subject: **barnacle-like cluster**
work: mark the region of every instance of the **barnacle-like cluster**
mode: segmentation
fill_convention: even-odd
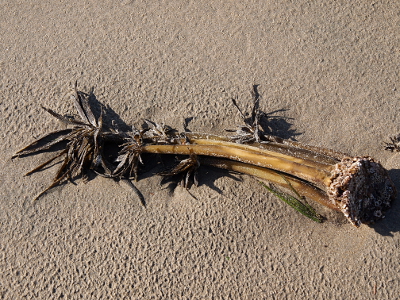
[[[370,222],[382,218],[383,214],[390,206],[394,190],[393,184],[387,174],[386,170],[383,169],[380,164],[376,162],[370,157],[347,157],[337,164],[332,172],[331,183],[328,190],[328,194],[332,203],[339,207],[343,213],[354,225],[358,226],[362,223]]]
[[[251,175],[294,191],[298,198],[309,198],[337,211],[341,211],[348,220],[357,227],[362,223],[371,223],[382,218],[396,194],[395,188],[386,171],[379,163],[368,157],[349,157],[345,154],[327,149],[309,146],[269,135],[260,124],[261,117],[266,115],[259,110],[259,97],[257,86],[253,86],[253,107],[250,119],[246,118],[233,99],[233,103],[238,110],[245,124],[238,129],[233,137],[218,136],[209,134],[185,132],[181,133],[166,125],[144,120],[146,125],[139,129],[133,127],[128,133],[103,127],[103,111],[97,119],[89,106],[89,94],[78,91],[75,83],[74,102],[80,118],[61,115],[48,108],[43,109],[70,127],[50,133],[28,145],[16,153],[13,158],[52,150],[58,145],[58,153],[48,160],[26,174],[31,174],[42,169],[58,158],[63,160],[51,184],[36,196],[35,200],[53,187],[66,180],[72,180],[79,175],[86,181],[89,169],[104,177],[127,180],[144,203],[144,199],[129,179],[137,180],[140,165],[146,164],[143,154],[148,153],[179,156],[184,156],[172,169],[159,173],[163,176],[181,175],[183,187],[189,188],[191,182],[198,183],[198,168],[203,164]],[[313,220],[321,219],[304,205],[294,204],[292,195],[288,203]],[[115,155],[105,155],[109,143],[116,145],[119,150]],[[387,148],[392,151],[399,148],[395,139]],[[283,193],[273,193],[282,197]]]

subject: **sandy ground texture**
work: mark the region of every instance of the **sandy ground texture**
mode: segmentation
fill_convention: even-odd
[[[111,109],[117,121],[140,125],[145,117],[181,129],[184,118],[190,118],[190,130],[222,134],[226,128],[235,128],[240,120],[229,99],[237,97],[240,107],[251,107],[251,85],[259,84],[262,111],[275,112],[272,127],[279,136],[356,155],[371,155],[383,163],[400,190],[400,154],[383,151],[383,141],[400,132],[399,112],[400,86],[400,5],[398,1],[108,1],[3,1],[0,5],[0,107],[1,111],[0,176],[0,299],[348,299],[396,299],[400,293],[400,206],[398,198],[384,220],[372,226],[353,227],[337,214],[318,208],[329,220],[320,225],[304,217],[271,195],[255,179],[205,168],[200,171],[200,186],[187,191],[179,187],[172,191],[160,183],[160,176],[144,176],[137,184],[148,202],[146,209],[129,189],[110,179],[95,177],[86,184],[80,181],[56,187],[33,204],[31,199],[50,183],[56,171],[56,166],[24,178],[25,173],[50,157],[51,153],[10,160],[14,152],[45,133],[65,126],[40,108],[42,104],[64,115],[76,112],[69,97],[76,79],[81,90],[87,92],[92,88],[97,100]]]

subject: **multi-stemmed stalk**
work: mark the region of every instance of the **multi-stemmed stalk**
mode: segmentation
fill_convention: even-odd
[[[362,223],[371,223],[383,217],[383,211],[390,207],[390,203],[395,196],[395,188],[386,171],[380,164],[369,157],[349,157],[343,154],[341,160],[325,153],[331,153],[325,149],[304,147],[296,143],[279,144],[274,142],[265,143],[240,144],[228,141],[226,138],[209,135],[186,133],[184,137],[174,136],[169,139],[169,143],[159,143],[142,139],[140,144],[134,139],[131,144],[126,145],[121,155],[126,157],[129,155],[137,157],[142,153],[172,154],[189,156],[178,169],[173,170],[170,174],[175,174],[180,171],[191,172],[201,163],[210,165],[255,176],[285,187],[291,186],[296,189],[298,193],[333,209],[342,211],[351,223],[358,226]],[[137,164],[125,164],[131,168],[137,168]],[[287,153],[283,154],[280,150],[285,147]],[[122,160],[120,166],[124,165]]]
[[[341,211],[353,225],[358,226],[362,223],[370,223],[383,218],[383,212],[388,209],[396,194],[395,188],[386,171],[380,164],[369,157],[351,157],[339,152],[321,148],[304,145],[265,134],[260,125],[259,96],[254,86],[254,105],[251,118],[246,119],[243,113],[239,110],[246,124],[238,128],[236,136],[226,137],[200,133],[177,133],[169,127],[146,120],[148,127],[142,130],[134,130],[129,133],[103,130],[101,119],[97,121],[90,109],[86,94],[75,91],[75,99],[82,121],[64,117],[46,108],[55,117],[68,124],[72,124],[74,128],[62,131],[62,137],[46,143],[41,147],[37,141],[20,151],[15,156],[40,152],[64,141],[68,143],[64,149],[49,161],[32,170],[29,174],[41,169],[54,159],[65,154],[65,159],[51,186],[39,195],[65,179],[69,179],[81,173],[85,174],[85,169],[93,169],[100,175],[117,178],[138,178],[138,166],[147,162],[142,159],[142,154],[147,153],[182,155],[186,157],[173,169],[161,175],[172,175],[181,173],[185,175],[185,187],[193,174],[195,183],[197,170],[201,164],[209,165],[254,176],[290,189],[301,197],[309,198],[335,210]],[[115,161],[108,161],[103,154],[108,143],[118,143],[120,151]]]
[[[124,147],[119,158],[118,175],[125,174],[136,176],[137,168],[141,153],[149,153],[186,155],[190,157],[184,160],[168,174],[187,173],[186,180],[195,172],[200,163],[207,164],[230,170],[248,174],[274,183],[281,186],[293,188],[300,194],[318,202],[330,208],[341,211],[353,225],[358,226],[362,223],[371,223],[383,217],[383,212],[388,209],[396,194],[395,187],[387,172],[380,163],[367,156],[360,156],[352,157],[342,153],[323,148],[310,146],[278,138],[264,134],[260,125],[259,96],[255,85],[253,94],[254,102],[251,118],[245,119],[243,112],[239,111],[245,121],[245,126],[240,126],[235,137],[223,137],[209,134],[197,133],[184,133],[179,135],[172,133],[169,127],[151,123],[153,128],[141,132],[137,131],[133,138]],[[238,107],[234,100],[234,105]]]

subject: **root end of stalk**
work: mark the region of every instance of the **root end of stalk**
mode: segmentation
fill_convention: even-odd
[[[362,224],[368,224],[373,223],[378,220],[384,218],[384,213],[390,206],[391,201],[395,199],[396,195],[396,189],[387,172],[379,162],[375,162],[371,157],[346,157],[340,162],[336,164],[331,176],[331,183],[328,189],[329,198],[343,213],[350,222],[357,227]]]

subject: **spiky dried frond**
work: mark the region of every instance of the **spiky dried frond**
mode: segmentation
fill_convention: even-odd
[[[400,134],[396,135],[398,136],[390,137],[391,142],[389,143],[385,142],[385,150],[388,150],[392,152],[400,152]]]
[[[244,123],[245,124],[239,126],[236,131],[232,130],[226,130],[232,132],[236,132],[236,135],[229,137],[234,141],[241,144],[257,142],[258,143],[271,141],[271,136],[267,135],[264,131],[260,124],[261,117],[266,117],[265,113],[261,112],[259,108],[260,96],[258,92],[258,86],[254,84],[252,92],[253,101],[253,105],[250,117],[248,119],[239,107],[235,99],[231,99],[233,104],[238,111]],[[275,140],[272,136],[272,141],[276,141]]]
[[[39,194],[35,199],[39,197],[44,193],[61,182],[65,179],[72,179],[77,176],[82,176],[85,181],[87,178],[87,170],[102,167],[107,174],[111,172],[102,157],[103,133],[102,112],[98,120],[96,119],[90,107],[87,94],[77,91],[77,86],[75,83],[75,92],[73,97],[74,103],[81,120],[72,117],[60,115],[49,108],[41,107],[46,111],[65,124],[74,127],[65,129],[54,131],[42,137],[17,152],[13,157],[36,154],[42,151],[48,150],[54,146],[64,142],[66,143],[63,150],[25,175],[29,175],[42,169],[56,159],[63,156],[65,157],[53,180],[52,184]]]
[[[193,183],[197,186],[198,186],[198,169],[200,166],[200,164],[196,154],[191,154],[188,158],[180,161],[173,169],[159,173],[159,175],[161,175],[167,177],[177,175],[182,175],[181,184],[181,185],[187,189],[190,187],[191,183],[191,178],[193,179]]]
[[[149,129],[139,130],[133,127],[132,132],[128,133],[125,139],[127,142],[121,145],[122,149],[120,151],[118,156],[116,160],[118,163],[117,167],[113,170],[112,175],[114,177],[120,178],[124,176],[137,180],[137,176],[139,163],[143,163],[141,157],[143,141],[143,136]]]

